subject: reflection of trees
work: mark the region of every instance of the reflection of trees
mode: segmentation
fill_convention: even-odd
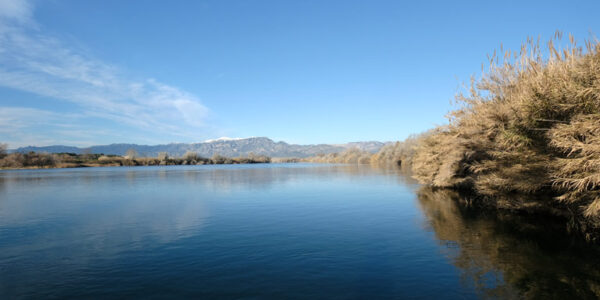
[[[4,191],[6,178],[7,177],[3,176],[5,174],[0,173],[0,192]]]
[[[283,183],[305,180],[323,180],[344,176],[355,179],[385,172],[371,169],[367,166],[326,165],[310,166],[292,164],[274,167],[268,165],[135,167],[119,167],[43,170],[24,170],[0,172],[0,228],[7,227],[30,229],[40,226],[48,231],[37,231],[23,238],[27,242],[7,244],[2,249],[5,256],[42,251],[49,260],[62,264],[63,251],[46,250],[64,246],[69,247],[69,265],[82,266],[101,256],[105,258],[115,257],[126,248],[130,250],[141,249],[148,245],[165,244],[192,237],[202,231],[205,224],[211,217],[212,200],[217,193],[235,191],[244,193],[253,189],[259,190]],[[50,233],[55,241],[64,241],[65,245],[49,244],[46,238]],[[392,176],[381,176],[389,180],[397,180]],[[69,226],[62,226],[59,222],[68,222]]]
[[[417,193],[420,206],[427,218],[428,223],[442,244],[458,246],[449,253],[454,265],[462,270],[464,279],[472,282],[484,297],[552,299],[595,298],[600,297],[600,252],[598,248],[588,245],[564,233],[561,223],[551,220],[534,219],[530,216],[519,216],[509,212],[501,213],[470,209],[467,198],[459,196],[456,192],[445,190],[435,190],[423,187]]]
[[[28,186],[58,186],[67,182],[72,185],[95,186],[112,182],[125,182],[132,187],[140,181],[150,180],[169,181],[194,184],[216,190],[228,190],[235,187],[252,188],[263,188],[275,184],[294,180],[310,174],[311,178],[329,178],[336,176],[359,177],[364,176],[397,174],[397,169],[373,169],[366,165],[321,165],[285,164],[277,167],[270,165],[222,165],[190,166],[132,167],[114,167],[92,168],[49,170],[22,170],[0,173],[0,188],[18,189]],[[388,179],[399,178],[403,182],[405,177],[394,177]]]
[[[104,258],[118,257],[118,253],[131,245],[142,248],[148,245],[164,244],[193,237],[198,234],[211,218],[213,191],[239,191],[258,190],[302,180],[324,181],[342,177],[359,182],[366,177],[377,176],[376,181],[383,180],[397,181],[404,185],[418,187],[406,176],[398,176],[398,167],[374,169],[368,166],[348,165],[317,165],[288,164],[275,167],[269,165],[140,167],[132,167],[21,171],[0,173],[0,196],[23,193],[23,197],[0,197],[0,210],[7,212],[0,224],[19,224],[38,219],[43,220],[54,211],[72,211],[85,216],[75,219],[77,226],[48,226],[56,240],[81,242],[69,244],[70,265],[77,267],[88,263],[100,255]],[[418,202],[428,223],[453,263],[462,273],[463,279],[477,288],[483,297],[514,298],[600,298],[600,251],[562,233],[564,223],[540,220],[532,217],[470,208],[468,199],[448,190],[434,190],[423,187],[417,190]],[[27,237],[27,243],[8,245],[3,248],[7,255],[43,250],[49,247],[42,231]],[[46,255],[53,252],[57,257],[49,257],[53,261],[60,261],[61,251],[47,251]],[[71,201],[57,201],[67,192]],[[123,200],[109,201],[108,196]]]
[[[343,176],[351,177],[371,176],[375,174],[386,174],[391,172],[398,173],[394,170],[385,170],[373,169],[368,166],[352,165],[323,165],[307,167],[303,165],[287,165],[275,168],[268,165],[262,166],[226,166],[222,167],[204,166],[197,168],[193,167],[183,170],[183,179],[185,183],[193,184],[219,191],[228,191],[235,188],[252,189],[263,189],[272,185],[298,180],[302,178],[319,178],[327,179],[328,178]],[[181,176],[181,173],[175,172],[171,176]],[[391,176],[389,179],[396,178]]]

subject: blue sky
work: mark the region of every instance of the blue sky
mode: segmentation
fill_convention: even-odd
[[[82,146],[123,142],[154,144],[174,142],[197,142],[222,136],[239,137],[264,136],[293,143],[337,143],[372,140],[400,140],[446,122],[444,115],[451,109],[454,96],[471,76],[479,74],[488,54],[500,47],[515,49],[530,36],[548,39],[558,30],[573,34],[581,41],[600,30],[600,1],[528,1],[524,4],[517,1],[270,1],[110,1],[48,0],[44,1],[0,0],[0,142],[8,143],[10,147],[60,144]]]

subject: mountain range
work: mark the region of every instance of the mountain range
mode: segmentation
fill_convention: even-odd
[[[339,152],[352,148],[357,148],[364,151],[375,152],[388,143],[374,141],[362,142],[355,142],[343,144],[323,144],[305,145],[291,144],[281,141],[277,142],[265,137],[252,137],[250,138],[222,138],[210,140],[198,143],[176,143],[157,145],[119,144],[101,145],[84,148],[60,145],[39,147],[31,146],[23,147],[12,150],[15,152],[20,152],[24,153],[32,151],[36,152],[59,153],[73,153],[80,154],[84,153],[125,155],[129,149],[133,149],[141,156],[153,157],[157,156],[159,152],[166,152],[171,156],[177,157],[183,155],[189,151],[194,152],[201,156],[207,157],[211,157],[216,154],[222,155],[228,157],[246,156],[251,153],[273,157],[307,157],[319,154],[325,154]]]

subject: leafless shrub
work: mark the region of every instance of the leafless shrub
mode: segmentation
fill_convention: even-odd
[[[2,159],[7,156],[7,153],[8,145],[4,143],[0,143],[0,159]]]
[[[125,158],[128,159],[132,160],[137,158],[138,157],[138,153],[135,149],[131,148],[132,149],[128,149],[126,152]]]
[[[8,154],[0,160],[0,167],[5,168],[20,168],[41,167],[43,168],[52,167],[56,165],[58,159],[55,155],[46,153],[40,153],[30,152],[25,154],[21,153],[14,153]]]
[[[303,161],[317,163],[337,163],[360,164],[367,164],[370,162],[372,154],[368,152],[360,150],[357,148],[352,148],[339,153],[323,154],[303,159]]]
[[[212,158],[211,159],[211,163],[214,164],[231,164],[233,161],[229,158],[222,156],[218,154],[214,154]]]
[[[393,144],[390,144],[383,147],[371,157],[370,162],[377,165],[393,165],[402,167],[410,170],[412,164],[412,160],[415,154],[416,148],[420,140],[424,139],[431,132],[427,132],[417,135],[412,135],[403,141],[399,141]]]
[[[165,161],[169,159],[169,156],[167,152],[159,152],[157,156],[157,159],[161,161]]]

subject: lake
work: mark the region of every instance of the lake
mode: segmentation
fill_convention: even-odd
[[[151,299],[174,298],[238,299],[339,299],[414,298],[421,299],[532,298],[595,298],[600,296],[600,250],[554,228],[552,221],[471,209],[457,193],[419,186],[396,170],[351,165],[261,164],[257,165],[234,165],[94,168],[0,171],[0,299],[43,298],[101,299],[120,298]]]

